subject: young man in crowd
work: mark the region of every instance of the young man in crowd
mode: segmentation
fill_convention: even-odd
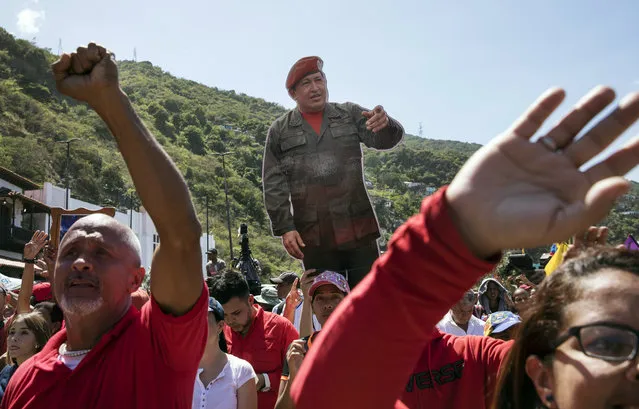
[[[278,298],[283,301],[274,308],[273,312],[281,315],[284,309],[285,301],[286,296],[288,295],[294,283],[298,277],[294,272],[283,272],[277,277],[270,278],[271,283],[276,284]]]
[[[282,315],[287,311],[287,303],[292,303],[295,305],[293,315],[292,322],[298,332],[300,332],[300,328],[304,297],[303,293],[300,297],[298,289],[299,284],[294,287],[294,285],[298,279],[298,276],[292,272],[285,272],[278,277],[270,279],[272,282],[277,284],[278,297],[284,300],[277,305],[276,305],[272,312]],[[313,326],[316,329],[322,329],[316,316],[312,316]]]
[[[305,297],[304,310],[305,315],[312,313],[318,318],[320,324],[324,325],[336,308],[350,292],[350,288],[345,278],[336,272],[325,271],[317,275],[314,270],[306,270],[301,279],[303,292]],[[275,409],[293,409],[294,405],[290,395],[290,387],[308,350],[312,346],[313,341],[320,331],[316,331],[307,336],[310,330],[306,324],[306,333],[301,334],[302,338],[293,342],[289,348],[286,357],[286,361],[282,373],[278,399]],[[307,316],[306,321],[311,322]]]
[[[252,365],[257,375],[258,409],[272,409],[275,405],[279,388],[283,364],[289,345],[300,336],[291,323],[282,316],[264,311],[259,305],[255,305],[254,297],[250,293],[249,287],[243,275],[237,272],[228,272],[222,275],[215,276],[210,279],[210,294],[222,304],[224,310],[226,325],[224,329],[228,353],[247,361]]]
[[[639,118],[639,93],[630,95],[576,140],[576,135],[615,99],[614,91],[605,87],[597,87],[541,138],[532,141],[534,135],[565,98],[565,93],[559,89],[549,90],[510,128],[472,156],[448,187],[425,199],[420,212],[396,231],[385,253],[368,276],[338,308],[304,359],[292,387],[291,394],[297,409],[334,407],[336,402],[348,409],[369,408],[444,407],[486,407],[486,402],[464,388],[473,382],[459,382],[459,376],[467,377],[466,364],[479,352],[499,360],[499,352],[487,346],[461,349],[452,344],[453,350],[463,356],[464,362],[453,361],[445,368],[432,364],[427,367],[433,372],[413,377],[414,388],[433,386],[437,393],[420,396],[410,403],[402,403],[402,389],[406,388],[406,376],[424,357],[424,347],[436,334],[432,331],[440,317],[482,276],[491,271],[500,259],[503,249],[536,247],[561,240],[598,222],[608,213],[617,199],[628,191],[630,184],[622,176],[639,164],[639,139],[635,139],[601,162],[583,170],[582,166],[600,153]],[[485,337],[462,337],[458,339],[480,339],[496,344],[504,342]],[[372,323],[391,323],[393,330],[382,330]],[[443,354],[431,354],[433,358],[444,359]]]
[[[53,336],[40,353],[19,366],[7,388],[0,407],[4,409],[107,408],[191,408],[193,383],[207,337],[207,291],[203,284],[200,245],[201,228],[185,182],[176,167],[136,114],[128,98],[119,85],[118,70],[112,55],[104,48],[92,43],[71,54],[63,54],[53,67],[57,88],[64,95],[89,104],[106,123],[114,136],[142,202],[152,219],[162,240],[152,260],[152,299],[139,312],[131,304],[131,294],[139,288],[145,273],[141,266],[139,241],[131,229],[104,215],[89,215],[79,220],[68,230],[59,246],[53,282],[53,292],[65,316],[66,327]],[[140,160],[140,152],[144,152],[144,160]]]
[[[218,258],[218,250],[214,248],[207,251],[207,256],[206,271],[208,278],[222,273],[226,270],[226,264],[224,260]]]

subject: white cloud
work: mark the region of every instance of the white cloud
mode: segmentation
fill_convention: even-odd
[[[19,31],[23,34],[30,34],[30,35],[38,33],[41,25],[45,18],[45,14],[44,10],[37,11],[27,8],[20,11],[17,16],[17,26]]]

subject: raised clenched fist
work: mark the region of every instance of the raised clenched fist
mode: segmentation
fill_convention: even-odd
[[[112,53],[108,52],[105,48],[94,43],[90,43],[87,47],[80,47],[73,53],[69,54],[65,53],[52,66],[57,88],[59,92],[77,100],[86,102],[94,107],[105,95],[119,90],[118,71]]]

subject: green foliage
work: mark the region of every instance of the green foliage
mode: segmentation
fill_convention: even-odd
[[[209,231],[215,235],[220,256],[230,262],[224,189],[224,178],[226,170],[235,256],[240,251],[236,232],[241,222],[249,224],[253,255],[260,260],[265,274],[276,274],[285,269],[300,271],[301,265],[286,254],[279,239],[271,237],[269,222],[264,208],[261,187],[262,154],[268,128],[273,120],[285,112],[283,107],[258,98],[205,86],[189,80],[177,78],[148,62],[119,61],[121,87],[129,96],[138,113],[184,175],[193,197],[202,225],[206,224],[206,197],[209,203]],[[127,206],[133,187],[125,165],[108,129],[99,117],[84,104],[62,96],[56,91],[49,66],[57,58],[46,50],[37,48],[27,41],[18,40],[0,28],[0,164],[38,182],[49,181],[63,185],[66,159],[66,145],[58,142],[77,137],[82,139],[71,144],[70,174],[72,194],[80,199],[104,205]],[[382,228],[382,246],[386,243],[395,229],[419,209],[422,198],[433,190],[450,182],[460,167],[480,145],[451,141],[429,140],[407,135],[401,146],[389,152],[365,149],[365,175],[373,204]],[[637,233],[639,216],[625,213],[638,210],[639,191],[635,188],[634,197],[622,202],[608,219],[613,240],[620,241],[629,232]],[[220,157],[214,153],[233,152],[225,157],[225,171]],[[134,194],[133,204],[140,205]],[[144,152],[140,152],[140,160],[144,160]]]

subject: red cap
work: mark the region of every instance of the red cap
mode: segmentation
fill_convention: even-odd
[[[311,56],[302,58],[295,63],[290,70],[287,77],[286,82],[286,87],[288,91],[295,86],[298,82],[306,76],[313,73],[318,72],[322,72],[323,62],[321,58],[316,56]]]
[[[142,306],[147,302],[151,299],[150,298],[148,294],[144,289],[140,288],[139,289],[132,293],[131,296],[132,304],[139,310],[141,310]]]
[[[52,300],[52,295],[51,284],[48,282],[42,282],[33,285],[32,295],[34,296],[36,303]]]

